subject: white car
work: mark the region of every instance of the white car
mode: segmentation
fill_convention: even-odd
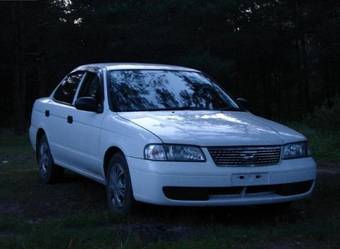
[[[316,175],[316,164],[309,152],[306,138],[299,133],[282,125],[257,116],[246,110],[221,89],[211,78],[197,70],[175,66],[148,64],[109,63],[80,66],[65,77],[49,97],[39,99],[34,102],[29,132],[32,145],[36,152],[39,165],[40,176],[45,183],[54,183],[62,174],[64,168],[75,172],[106,185],[108,205],[114,212],[127,213],[136,201],[164,205],[199,206],[253,205],[262,204],[285,203],[308,197],[313,191]]]

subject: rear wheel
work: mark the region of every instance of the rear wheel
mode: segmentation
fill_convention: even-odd
[[[39,139],[37,149],[37,156],[39,168],[39,174],[42,181],[47,184],[51,184],[57,182],[63,175],[64,169],[61,167],[54,164],[52,156],[50,150],[46,135],[44,135]]]
[[[107,200],[110,210],[114,212],[114,213],[125,214],[129,213],[134,206],[135,202],[133,195],[131,181],[127,163],[123,155],[117,152],[111,159],[109,163],[107,172],[106,177],[106,188]]]

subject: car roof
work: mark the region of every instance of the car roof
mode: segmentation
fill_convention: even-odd
[[[97,70],[103,69],[110,70],[143,70],[141,69],[148,70],[165,70],[186,71],[191,71],[198,72],[200,71],[190,68],[172,65],[159,64],[139,63],[96,63],[94,64],[90,64],[82,65],[73,70],[73,71],[84,70],[90,70],[88,69]]]

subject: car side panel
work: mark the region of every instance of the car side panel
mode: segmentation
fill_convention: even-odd
[[[102,123],[104,115],[103,113],[97,113],[84,111],[80,110],[76,110],[76,114],[74,117],[74,121],[72,125],[72,132],[75,137],[75,141],[70,146],[74,155],[74,165],[81,165],[84,170],[101,178],[102,167],[101,163],[102,161],[99,155],[100,142],[100,136]]]
[[[143,158],[144,154],[144,148],[145,144],[152,143],[161,143],[161,140],[150,132],[143,128],[138,126],[114,113],[108,111],[104,118],[101,133],[100,153],[100,157],[104,161],[105,152],[111,147],[117,147],[124,153],[125,157]],[[105,175],[103,168],[101,173],[104,178]],[[104,163],[102,160],[102,165]]]
[[[47,119],[47,130],[46,132],[49,136],[49,143],[54,159],[58,164],[63,165],[72,165],[72,161],[74,156],[75,156],[70,149],[70,144],[76,139],[72,133],[71,124],[67,123],[67,116],[74,116],[75,108],[71,106],[63,104],[50,100],[46,105],[46,107],[49,111],[50,115]]]
[[[74,111],[76,110],[72,106],[62,105],[48,98],[42,98],[36,100],[33,106],[31,120],[31,124],[29,130],[29,135],[32,146],[35,151],[36,147],[36,139],[38,130],[43,129],[48,139],[52,155],[55,162],[57,164],[103,184],[105,182],[100,174],[102,166],[101,164],[102,160],[98,157],[96,157],[96,165],[99,173],[95,175],[79,166],[76,162],[83,161],[88,159],[83,153],[79,153],[70,147],[70,143],[77,142],[77,134],[70,129],[72,129],[71,125],[67,124],[67,120],[66,118],[67,114],[71,114],[75,116]],[[45,111],[49,111],[49,116],[45,116]],[[97,135],[98,141],[100,137],[100,134],[98,131]],[[99,151],[99,145],[95,148]],[[67,136],[63,135],[67,133]],[[90,141],[88,144],[92,144]]]

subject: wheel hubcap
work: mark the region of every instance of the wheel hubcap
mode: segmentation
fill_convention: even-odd
[[[119,207],[123,207],[125,203],[126,193],[126,178],[125,173],[121,165],[119,164],[115,164],[110,173],[110,185],[109,183],[111,201],[114,206]]]
[[[46,175],[48,171],[48,167],[50,166],[50,162],[49,151],[48,147],[46,143],[42,143],[40,147],[39,155],[40,157],[40,171],[44,177]]]

